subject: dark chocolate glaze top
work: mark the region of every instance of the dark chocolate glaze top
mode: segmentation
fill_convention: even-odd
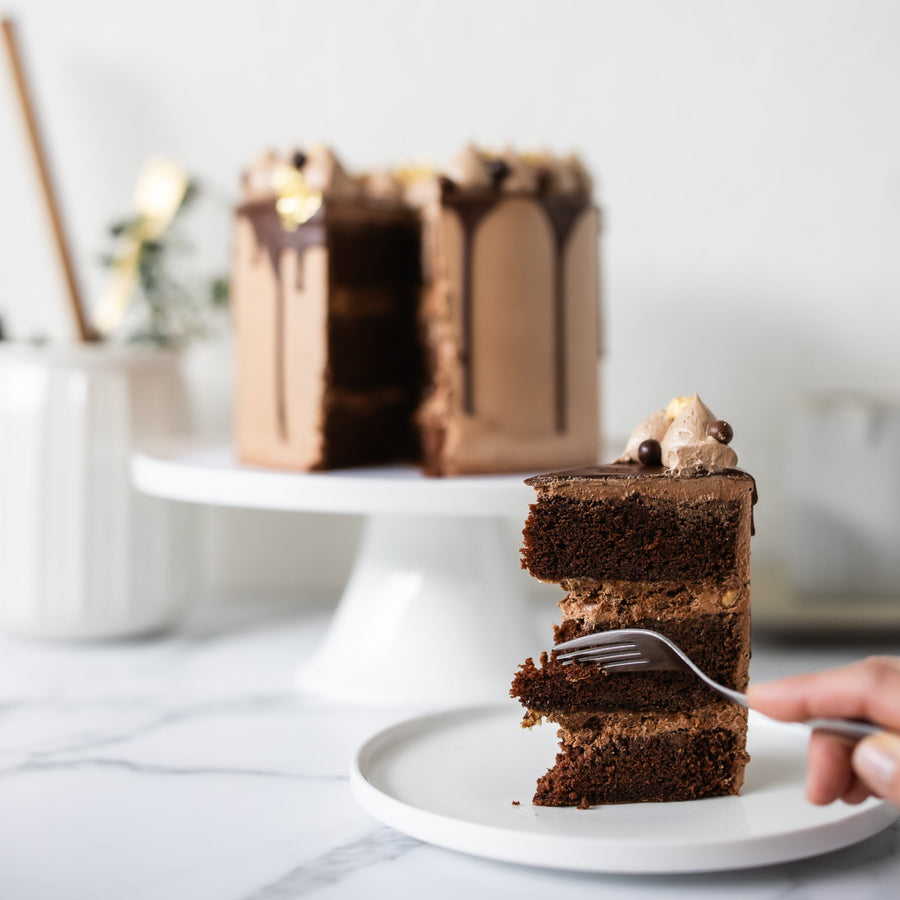
[[[645,478],[698,478],[712,475],[754,480],[752,475],[740,469],[732,468],[713,471],[677,472],[663,466],[649,466],[637,463],[627,462],[585,466],[536,475],[525,480],[528,485],[546,485],[561,481],[600,479]]]

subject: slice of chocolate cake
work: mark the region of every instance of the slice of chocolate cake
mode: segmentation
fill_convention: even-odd
[[[728,445],[732,431],[696,398],[680,398],[642,423],[629,441],[625,454],[612,465],[559,472],[528,479],[537,494],[524,530],[523,565],[538,579],[560,584],[568,593],[560,603],[562,622],[555,629],[555,643],[618,627],[656,630],[673,640],[713,678],[740,691],[746,689],[749,660],[749,553],[755,486],[751,476],[735,468],[737,457]],[[553,768],[539,780],[534,802],[540,805],[584,805],[652,800],[681,800],[739,792],[746,762],[746,712],[717,695],[691,675],[679,672],[612,674],[591,663],[563,665],[552,652],[526,661],[515,676],[511,692],[526,708],[525,726],[546,719],[560,724],[560,753]]]

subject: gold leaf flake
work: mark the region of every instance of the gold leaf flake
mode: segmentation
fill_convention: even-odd
[[[666,408],[666,413],[669,418],[673,419],[679,415],[686,406],[690,403],[693,398],[689,396],[672,398]]]
[[[285,230],[292,232],[310,220],[322,206],[323,196],[321,192],[311,188],[300,171],[292,166],[285,165],[277,167],[273,174],[273,186],[278,196],[276,208]]]

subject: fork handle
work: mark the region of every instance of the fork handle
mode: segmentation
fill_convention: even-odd
[[[885,730],[871,722],[838,718],[812,718],[801,723],[813,730],[821,732],[848,742],[854,743]],[[704,678],[708,684],[733,701],[743,706],[748,707],[746,694],[726,688],[713,682],[709,678]]]
[[[814,718],[803,723],[815,731],[820,731],[831,736],[855,743],[862,739],[879,733],[886,730],[872,723],[844,719],[828,718]]]

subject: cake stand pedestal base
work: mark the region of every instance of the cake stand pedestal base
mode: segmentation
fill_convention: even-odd
[[[300,689],[337,700],[366,703],[446,706],[505,698],[516,667],[537,644],[536,630],[520,585],[516,584],[518,561],[506,519],[381,514],[368,517],[355,564],[328,631],[312,659],[303,668],[298,679]]]

